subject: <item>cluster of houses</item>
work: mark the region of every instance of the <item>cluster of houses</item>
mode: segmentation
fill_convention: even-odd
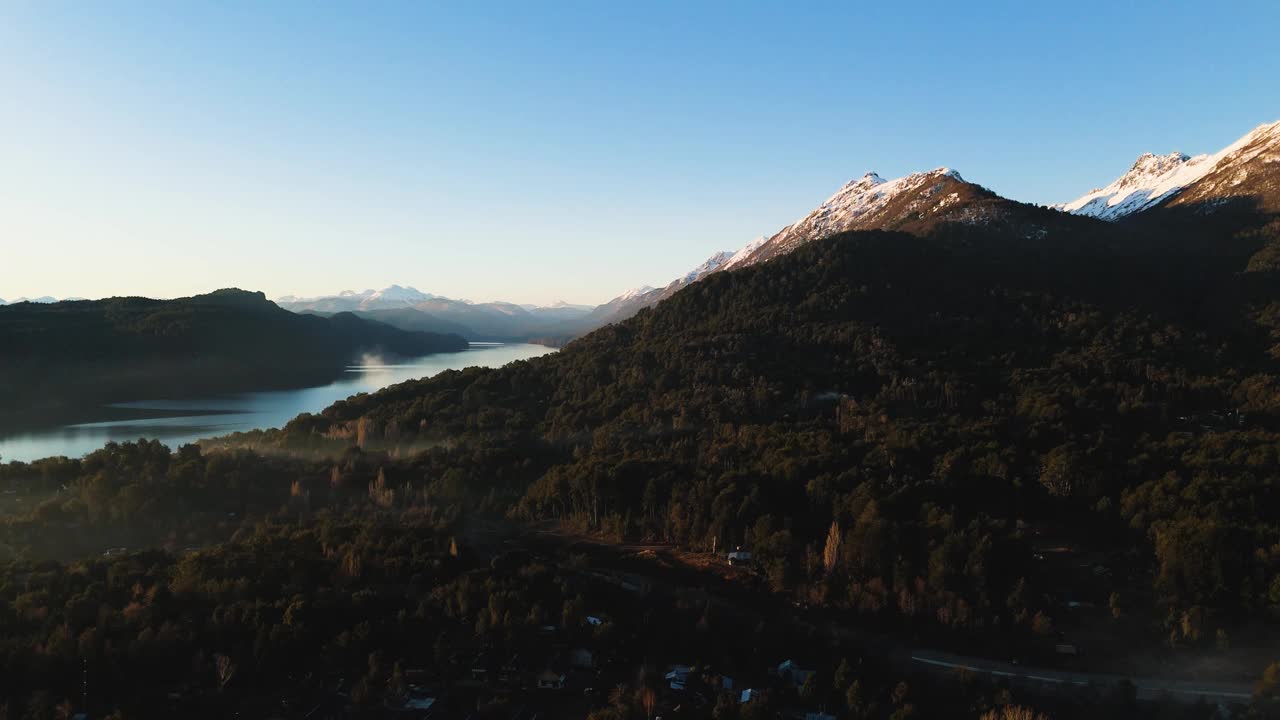
[[[394,717],[409,720],[422,720],[455,717],[458,703],[450,702],[457,696],[507,698],[512,699],[510,718],[531,718],[539,715],[535,708],[556,703],[557,699],[575,696],[581,698],[594,687],[605,687],[599,682],[607,664],[594,649],[563,643],[558,628],[548,625],[540,629],[546,644],[539,651],[504,653],[491,647],[456,651],[449,656],[446,667],[433,672],[413,668],[404,673],[409,688],[400,707],[392,708]],[[592,626],[601,626],[606,620],[601,616],[588,616],[585,621]]]
[[[732,676],[716,673],[710,669],[678,664],[668,666],[664,678],[664,694],[660,707],[666,711],[678,711],[686,701],[699,706],[704,706],[714,701],[716,696],[724,694],[740,704],[746,704],[760,699],[767,689],[776,688],[797,692],[816,674],[814,670],[803,668],[793,660],[788,659],[773,667],[768,668],[768,682],[755,685],[738,681]],[[796,710],[789,714],[804,720],[835,720],[835,716],[819,712]]]

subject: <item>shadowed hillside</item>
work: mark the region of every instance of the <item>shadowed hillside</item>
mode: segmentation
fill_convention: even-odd
[[[340,375],[344,367],[367,351],[408,357],[466,349],[468,343],[459,336],[409,332],[344,313],[328,318],[298,315],[282,310],[257,293],[223,289],[215,293],[176,300],[125,298],[45,304],[25,303],[0,307],[0,424],[27,427],[49,420],[90,417],[100,404],[136,399],[196,397],[205,394],[301,386],[324,382]]]

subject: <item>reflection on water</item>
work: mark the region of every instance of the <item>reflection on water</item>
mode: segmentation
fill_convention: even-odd
[[[292,390],[247,393],[223,397],[189,400],[157,400],[122,403],[118,407],[132,409],[145,415],[145,411],[156,411],[158,416],[80,424],[0,438],[0,461],[28,460],[61,455],[76,457],[99,448],[107,442],[155,438],[173,448],[203,438],[262,428],[280,427],[299,414],[320,411],[334,402],[362,392],[370,392],[398,382],[432,376],[446,370],[476,366],[497,367],[512,361],[535,357],[552,351],[548,347],[526,344],[475,344],[465,352],[432,355],[402,364],[389,364],[373,361],[350,367],[345,377],[328,385]]]

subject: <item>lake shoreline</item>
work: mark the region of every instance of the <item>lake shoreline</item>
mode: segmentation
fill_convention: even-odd
[[[474,344],[459,352],[435,353],[414,358],[384,357],[370,358],[368,362],[348,365],[319,382],[273,383],[269,386],[235,392],[195,394],[189,397],[136,399],[125,398],[92,407],[58,408],[0,414],[0,463],[62,456],[79,457],[112,441],[157,439],[176,449],[179,445],[236,433],[280,427],[301,413],[320,412],[333,403],[363,392],[372,392],[392,384],[471,366],[493,367],[554,352],[554,348],[532,343]],[[308,381],[314,375],[303,373]]]

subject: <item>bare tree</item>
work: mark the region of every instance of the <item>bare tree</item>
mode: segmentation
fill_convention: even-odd
[[[838,523],[833,521],[829,529],[823,553],[823,561],[826,572],[831,573],[839,562],[841,550],[842,534]]]
[[[228,655],[218,654],[215,657],[215,667],[219,690],[224,690],[227,685],[232,681],[238,669],[236,665]]]

